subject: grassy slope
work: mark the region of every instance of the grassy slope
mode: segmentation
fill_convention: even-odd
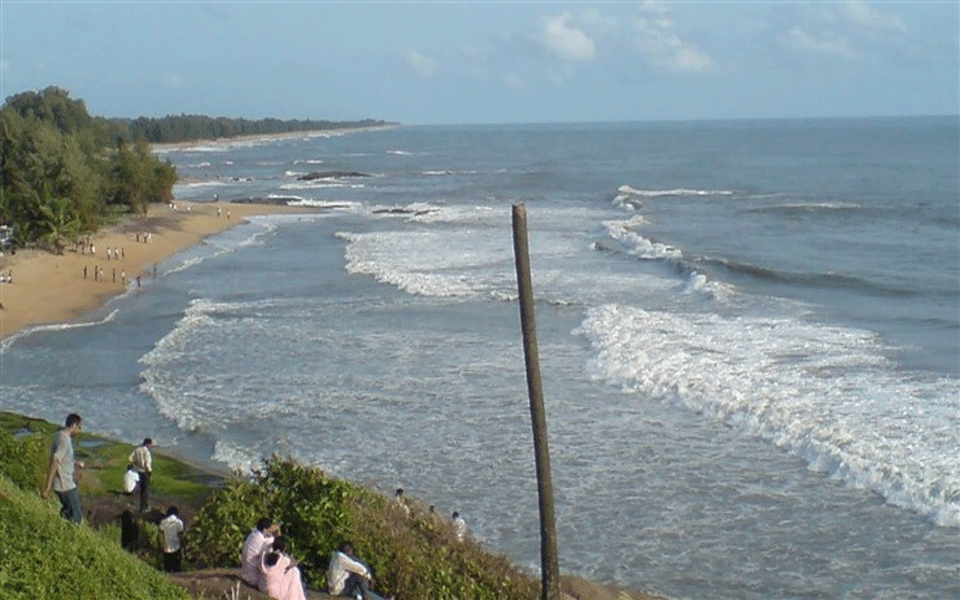
[[[179,588],[169,585],[166,577],[154,569],[160,559],[141,553],[140,559],[120,549],[118,527],[111,523],[122,509],[125,499],[117,494],[132,445],[82,433],[75,440],[75,454],[88,465],[80,474],[80,487],[85,514],[93,519],[78,529],[56,515],[59,505],[55,498],[43,503],[36,493],[23,492],[0,476],[0,539],[13,542],[0,545],[0,598],[72,598],[96,600],[112,598],[149,599],[190,598]],[[175,502],[189,519],[204,503],[213,491],[226,483],[224,477],[154,452],[155,473],[152,483],[155,502]],[[24,466],[29,472],[31,463],[37,467],[26,477],[41,486],[50,437],[57,426],[41,420],[0,411],[0,431],[11,432],[22,441],[31,441],[37,455]],[[561,577],[561,588],[572,596],[588,600],[654,600],[658,598],[633,591],[627,592],[567,575]],[[196,598],[221,597],[223,590],[209,587]],[[192,583],[205,583],[203,575]],[[229,579],[217,582],[232,586]],[[189,581],[189,573],[180,578]]]
[[[44,501],[34,494],[23,492],[5,478],[0,478],[0,539],[5,540],[0,546],[0,597],[10,600],[48,598],[68,598],[82,600],[98,600],[115,598],[152,600],[181,599],[189,598],[182,589],[171,584],[164,576],[85,525],[78,527],[56,515],[56,500]]]

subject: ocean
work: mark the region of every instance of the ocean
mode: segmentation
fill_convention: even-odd
[[[68,411],[81,412],[87,430],[135,443],[146,436],[186,457],[248,471],[276,452],[390,493],[398,487],[444,514],[460,511],[477,540],[539,573],[538,506],[511,231],[511,206],[526,206],[540,361],[552,464],[561,570],[599,581],[690,599],[960,599],[960,201],[957,117],[398,127],[335,135],[308,134],[282,139],[208,142],[158,150],[184,177],[174,194],[188,201],[263,199],[315,206],[316,214],[261,216],[160,263],[156,276],[77,323],[35,328],[3,341],[0,408],[60,422]],[[302,180],[306,173],[358,173]]]

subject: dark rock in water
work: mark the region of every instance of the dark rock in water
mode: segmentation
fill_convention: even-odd
[[[303,200],[301,198],[293,196],[286,197],[278,196],[272,196],[268,198],[264,197],[252,197],[231,199],[227,201],[228,203],[245,204],[262,204],[287,205],[293,202],[298,202]]]
[[[394,207],[392,208],[384,208],[372,210],[373,214],[408,214],[418,216],[435,212],[430,209],[422,209],[416,210],[398,207]]]
[[[298,176],[296,180],[305,181],[310,181],[320,179],[353,178],[358,177],[368,177],[370,175],[358,172],[350,171],[332,170],[334,171],[313,172]]]

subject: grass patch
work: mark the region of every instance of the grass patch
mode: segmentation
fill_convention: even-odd
[[[101,600],[107,598],[122,598],[130,600],[184,600],[190,598],[182,589],[168,582],[164,576],[126,552],[85,525],[78,526],[59,517],[53,507],[57,500],[45,502],[35,495],[23,492],[7,478],[0,476],[0,535],[6,542],[0,546],[0,597],[9,600],[33,600],[37,598],[69,598],[79,600]]]

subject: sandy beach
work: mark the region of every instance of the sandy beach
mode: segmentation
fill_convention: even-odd
[[[0,274],[12,276],[12,281],[0,282],[0,338],[9,336],[31,326],[72,321],[101,306],[109,299],[136,285],[138,275],[143,285],[152,277],[154,264],[173,254],[197,244],[205,238],[241,223],[249,216],[279,213],[308,213],[317,209],[267,204],[195,203],[177,201],[175,209],[162,205],[152,205],[148,215],[127,217],[120,224],[102,229],[89,237],[96,254],[68,245],[63,255],[56,255],[47,251],[27,249],[19,250],[13,256],[6,251],[0,259]],[[107,248],[114,249],[119,256],[108,258]]]

